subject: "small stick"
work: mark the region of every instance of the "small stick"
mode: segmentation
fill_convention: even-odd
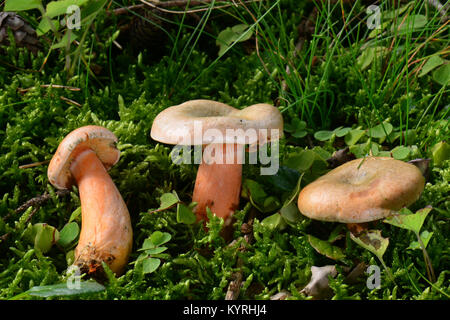
[[[68,103],[69,104],[76,105],[74,106],[82,107],[82,105],[75,101],[70,99],[63,96],[60,96],[60,99]]]
[[[50,199],[51,199],[51,195],[47,192],[43,194],[35,197],[28,200],[17,208],[14,211],[15,214],[25,211],[27,209],[32,206],[36,208],[40,207],[43,204]],[[61,197],[66,195],[70,193],[70,190],[59,190],[54,193],[59,197]],[[11,215],[11,213],[4,216],[3,219],[4,220],[8,219]]]
[[[13,213],[16,214],[24,211],[30,207],[34,207],[32,211],[26,221],[27,224],[31,220],[34,215],[42,205],[43,204],[50,199],[51,199],[51,195],[49,193],[45,193],[41,195],[40,195],[29,200],[14,210]],[[57,192],[56,190],[56,195],[60,197],[66,195],[70,193],[70,190],[58,190]],[[0,243],[6,240],[9,236],[11,232],[8,232],[0,236]],[[3,221],[7,220],[7,219],[13,214],[9,213],[2,218]]]
[[[29,164],[27,164],[19,166],[19,169],[24,169],[38,166],[49,163],[51,161],[49,160],[45,160],[43,161],[37,162]]]
[[[59,89],[66,89],[72,91],[78,91],[82,90],[80,88],[68,86],[51,84],[44,84],[39,86],[42,88],[50,88],[48,87]],[[24,89],[20,88],[17,90],[21,93],[23,93],[33,89],[35,89],[35,87],[29,87],[31,88],[26,88]]]
[[[115,46],[121,50],[123,50],[123,47],[115,40],[114,39],[113,43]]]

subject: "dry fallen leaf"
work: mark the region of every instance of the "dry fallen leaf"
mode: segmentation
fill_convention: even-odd
[[[321,267],[312,266],[311,269],[312,275],[310,281],[305,288],[300,291],[308,296],[312,296],[316,299],[322,299],[328,297],[332,292],[329,286],[329,276],[335,277],[337,274],[337,268],[333,265],[329,265]]]

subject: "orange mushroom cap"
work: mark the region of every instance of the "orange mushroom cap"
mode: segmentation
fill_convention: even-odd
[[[350,161],[334,169],[303,188],[298,196],[298,206],[301,213],[309,218],[324,221],[332,221],[346,223],[360,223],[372,221],[384,218],[401,209],[415,202],[420,196],[424,188],[425,180],[421,172],[416,166],[388,157],[367,157],[367,158]]]
[[[76,129],[70,133],[62,140],[50,162],[48,169],[48,176],[50,183],[59,189],[65,189],[69,188],[74,184],[74,180],[70,168],[71,163],[78,154],[87,149],[92,149],[108,171],[120,159],[120,151],[116,148],[117,138],[112,132],[102,127],[93,125],[89,125]]]

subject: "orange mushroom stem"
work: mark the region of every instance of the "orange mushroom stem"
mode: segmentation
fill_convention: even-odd
[[[104,261],[114,273],[121,274],[131,252],[132,238],[132,230],[128,210],[120,193],[100,160],[92,150],[87,149],[80,152],[70,166],[70,170],[78,185],[81,203],[82,219],[82,226],[78,245],[75,250],[75,264],[84,272],[94,275],[102,270],[101,262]]]
[[[242,158],[244,154],[243,146],[236,144],[225,144],[221,145],[210,145],[206,148],[214,148],[214,159],[224,159],[219,163],[216,162],[210,163],[204,161],[200,164],[197,175],[193,195],[193,201],[197,203],[195,210],[197,216],[197,220],[208,220],[206,210],[207,206],[217,216],[223,218],[225,222],[231,217],[239,205],[242,176]]]
[[[78,128],[67,135],[59,145],[49,164],[48,171],[49,182],[59,189],[70,189],[75,183],[78,187],[81,201],[82,225],[78,245],[75,250],[75,259],[74,264],[90,277],[103,280],[105,275],[103,269],[102,262],[106,263],[112,271],[118,275],[122,273],[125,267],[132,248],[132,228],[129,213],[121,195],[107,172],[120,159],[120,152],[116,147],[118,139],[112,132],[103,127],[90,125]]]

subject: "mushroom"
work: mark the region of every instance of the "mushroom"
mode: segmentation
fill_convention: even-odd
[[[203,157],[198,170],[192,200],[197,203],[194,210],[198,220],[207,220],[206,208],[208,207],[216,216],[223,218],[227,222],[237,208],[239,203],[242,175],[242,165],[244,157],[244,145],[249,144],[253,146],[257,144],[263,144],[271,140],[276,140],[282,135],[283,121],[280,111],[273,106],[266,104],[256,104],[240,110],[219,102],[208,100],[192,100],[163,110],[154,120],[151,131],[151,137],[155,140],[163,143],[188,146],[192,145],[203,146]]]
[[[361,229],[359,224],[384,218],[401,209],[415,202],[420,196],[424,188],[425,180],[420,170],[414,165],[387,157],[371,157],[356,159],[348,162],[334,169],[303,188],[298,196],[298,208],[302,214],[312,219],[347,223],[350,229]]]
[[[111,132],[103,127],[90,125],[79,128],[68,134],[60,144],[50,162],[48,169],[48,176],[50,183],[59,189],[69,189],[75,183],[78,187],[80,196],[82,217],[82,225],[78,244],[75,250],[75,258],[74,265],[78,266],[82,272],[100,280],[104,275],[102,261],[106,263],[112,271],[118,275],[122,273],[126,264],[132,248],[132,229],[129,212],[122,197],[107,171],[119,160],[120,152],[116,147],[117,137]]]

